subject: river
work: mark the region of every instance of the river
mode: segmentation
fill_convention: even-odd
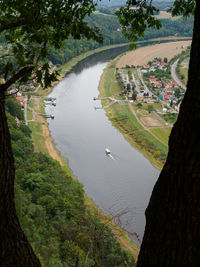
[[[49,128],[57,148],[61,153],[61,155],[67,158],[71,169],[78,179],[83,185],[86,193],[104,212],[115,218],[116,223],[120,225],[131,233],[137,233],[142,238],[145,226],[145,221],[144,212],[149,200],[154,185],[159,174],[158,170],[152,166],[148,159],[130,145],[119,131],[114,127],[107,117],[103,109],[95,109],[95,107],[101,107],[101,101],[93,101],[93,97],[98,97],[98,84],[102,73],[109,60],[121,52],[118,48],[117,50],[107,51],[88,58],[76,66],[71,73],[55,86],[50,96],[56,97],[57,101],[56,107],[51,107],[47,106],[46,113],[54,113],[55,119],[53,120],[49,119]],[[111,150],[111,157],[105,154],[105,147]],[[139,245],[133,234],[132,239]]]

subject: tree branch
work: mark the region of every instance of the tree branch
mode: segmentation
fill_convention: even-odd
[[[26,21],[22,20],[20,22],[20,20],[15,22],[9,23],[5,25],[0,26],[0,32],[4,32],[2,31],[13,29],[21,26],[26,25]]]
[[[22,68],[19,72],[13,75],[12,78],[11,78],[5,83],[0,85],[0,90],[4,90],[5,91],[13,84],[18,80],[23,77],[33,69],[33,66],[27,66],[23,68]]]

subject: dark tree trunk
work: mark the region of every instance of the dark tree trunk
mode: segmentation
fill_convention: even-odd
[[[14,201],[14,175],[15,177],[14,162],[11,146],[11,141],[9,132],[7,122],[5,111],[5,99],[4,92],[1,88],[0,93],[0,266],[16,267],[21,266],[25,267],[32,266],[41,266],[39,261],[35,255],[32,249],[27,240],[27,239],[20,226],[16,213]]]
[[[169,151],[166,163],[154,188],[146,213],[146,227],[137,266],[138,267],[196,267],[200,266],[200,61],[200,1],[196,1],[196,8],[194,29],[189,70],[189,74],[186,94],[182,103],[178,119],[172,130],[169,142]]]

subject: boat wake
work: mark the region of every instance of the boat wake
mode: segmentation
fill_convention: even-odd
[[[107,155],[110,159],[115,160],[115,158],[110,154]]]

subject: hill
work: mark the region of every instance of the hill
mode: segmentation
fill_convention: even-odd
[[[121,248],[114,235],[108,225],[109,220],[103,221],[86,206],[84,196],[83,186],[61,167],[59,163],[47,155],[42,153],[35,152],[31,138],[31,131],[28,126],[24,125],[23,118],[23,114],[20,103],[13,97],[9,97],[6,102],[7,117],[12,141],[12,148],[15,160],[16,177],[15,182],[15,200],[18,217],[23,230],[41,262],[42,266],[60,266],[100,266],[111,267],[134,266],[134,260],[132,254],[128,251]]]

